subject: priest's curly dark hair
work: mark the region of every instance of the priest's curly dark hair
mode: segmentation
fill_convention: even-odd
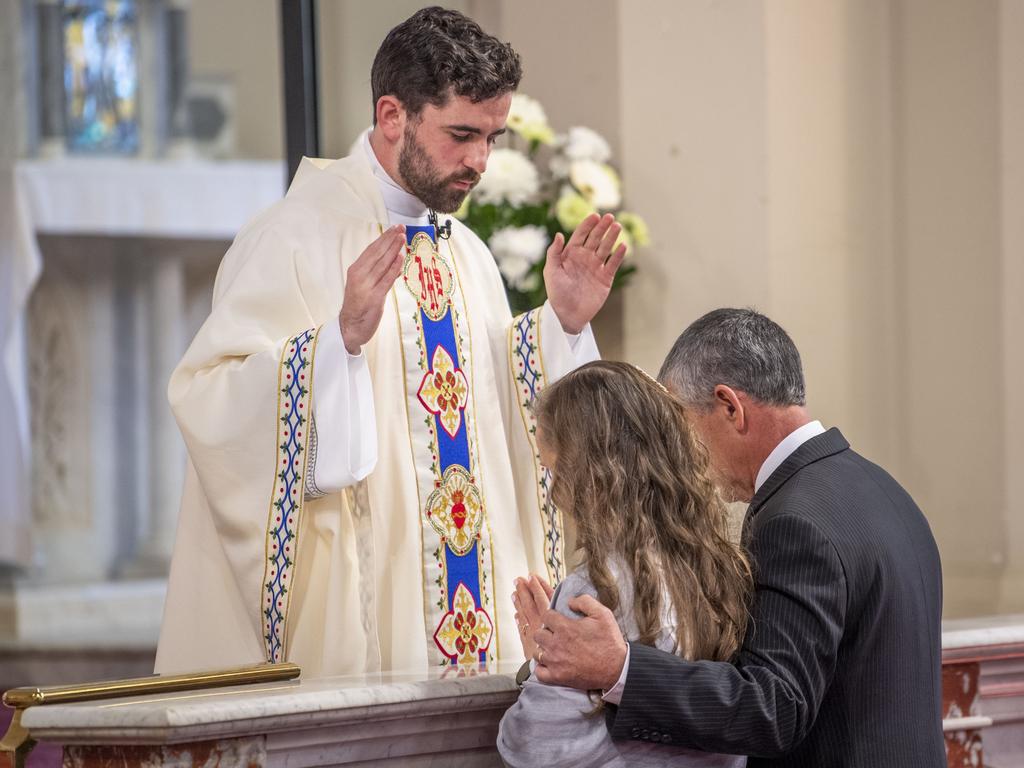
[[[382,96],[391,95],[400,100],[410,115],[418,115],[426,103],[443,106],[453,94],[478,102],[503,95],[517,88],[522,76],[520,57],[511,46],[484,32],[475,21],[458,12],[434,6],[422,9],[390,31],[377,51],[371,70],[371,82],[374,116],[376,123],[376,105]]]
[[[730,537],[726,509],[709,476],[709,455],[690,428],[681,401],[637,368],[625,363],[598,361],[571,372],[543,392],[537,404],[538,441],[552,466],[551,499],[576,525],[578,545],[600,601],[613,611],[619,608],[623,597],[609,564],[620,562],[630,571],[633,591],[632,600],[641,643],[653,645],[668,615],[675,621],[678,654],[689,659],[730,660],[738,650],[745,632],[753,586],[751,567],[741,548]]]

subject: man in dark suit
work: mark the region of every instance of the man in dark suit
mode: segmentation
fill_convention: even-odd
[[[854,452],[837,428],[826,431],[807,415],[800,355],[784,329],[754,310],[718,309],[697,320],[680,336],[665,362],[659,378],[688,405],[687,413],[708,449],[724,495],[750,503],[742,534],[754,567],[756,586],[747,636],[734,663],[685,660],[637,643],[625,643],[611,613],[592,598],[581,597],[569,605],[584,616],[576,621],[551,611],[539,613],[545,598],[536,579],[519,584],[516,595],[522,624],[531,623],[539,646],[537,674],[540,681],[603,691],[611,736],[752,756],[749,766],[896,768],[939,768],[945,764],[941,719],[940,619],[941,581],[939,554],[926,520],[909,495],[888,473]]]

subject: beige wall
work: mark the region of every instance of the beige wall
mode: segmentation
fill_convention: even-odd
[[[285,155],[283,130],[284,126],[278,3],[274,0],[194,0],[188,5],[190,70],[193,76],[224,78],[234,85],[237,156],[250,159],[282,159]]]
[[[1001,265],[999,143],[999,6],[995,3],[930,2],[910,0],[899,5],[894,21],[900,45],[896,65],[900,111],[895,125],[898,145],[897,198],[903,369],[898,383],[906,396],[901,411],[902,479],[929,515],[943,552],[948,612],[990,611],[999,607],[999,582],[1006,556],[1004,423]]]
[[[417,0],[390,0],[386,2],[368,2],[364,0],[322,0],[318,5],[318,32],[319,82],[321,118],[321,154],[326,157],[340,157],[346,155],[354,139],[371,124],[373,115],[369,73],[376,50],[389,30],[426,4]],[[466,1],[445,2],[446,7],[466,12]]]
[[[549,62],[524,56],[524,77],[521,90],[542,100],[557,125],[587,124],[603,132],[615,146],[619,123],[618,57],[614,54],[617,38],[613,23],[592,25],[590,19],[614,19],[616,0],[563,0],[553,3],[542,0],[519,0],[513,4],[488,0],[454,0],[443,5],[467,13],[523,50],[559,48],[564,45],[565,30],[579,25],[586,18],[588,45],[565,58],[555,70]],[[318,53],[320,58],[321,134],[324,156],[343,156],[357,135],[372,121],[369,73],[376,50],[388,31],[425,4],[420,0],[394,0],[373,4],[362,0],[329,0],[319,3],[318,32]],[[597,82],[604,84],[604,98],[584,101],[563,98],[566,83],[584,83],[586,92]]]
[[[808,382],[810,408],[833,424],[841,425],[847,435],[862,451],[891,467],[894,458],[895,404],[886,392],[893,375],[894,336],[892,239],[888,219],[891,208],[891,173],[889,47],[884,24],[887,3],[867,1],[851,3],[804,2],[766,5],[764,87],[766,96],[768,181],[766,203],[769,298],[761,306],[794,335],[803,355]]]
[[[1024,402],[1020,394],[1024,377],[1024,344],[1020,341],[1024,326],[1024,189],[1024,43],[1024,4],[1015,0],[1001,0],[999,25],[1000,83],[999,105],[1001,113],[1000,148],[1002,236],[1001,251],[1001,286],[1002,332],[995,341],[1004,359],[999,418],[1003,428],[1004,508],[998,531],[1004,532],[1005,571],[1001,586],[999,609],[1011,612],[1024,612],[1024,470]]]
[[[475,0],[469,10],[485,27],[513,45],[521,53],[524,75],[519,90],[541,101],[553,126],[564,131],[575,125],[587,125],[606,137],[617,157],[620,146],[622,90],[620,76],[620,45],[617,32],[618,0],[517,0],[513,2],[496,2],[492,0]],[[575,39],[579,42],[570,46],[566,43]]]
[[[629,206],[648,216],[656,243],[640,257],[642,270],[624,298],[622,349],[626,358],[654,370],[681,328],[715,305],[755,305],[788,327],[804,355],[811,408],[825,423],[838,425],[862,452],[886,466],[916,497],[933,526],[944,559],[947,617],[1024,609],[1024,524],[1021,510],[1024,410],[1013,401],[1014,388],[1024,377],[1024,353],[1014,337],[1024,325],[1021,211],[1024,207],[1024,6],[1011,0],[975,3],[944,0],[790,0],[786,2],[618,0],[612,13],[588,14],[587,39],[618,35],[603,51],[618,58],[618,79],[548,85],[562,114],[585,114],[605,89],[619,87],[619,126],[603,129],[617,141]],[[516,41],[511,30],[534,24],[536,17],[509,0],[499,18],[530,67],[563,79],[563,62],[575,55],[548,43],[552,37],[570,39],[573,26],[555,13],[557,30]]]
[[[703,311],[724,304],[765,304],[770,294],[766,209],[767,179],[766,147],[764,10],[759,2],[680,3],[669,0],[644,0],[619,5],[622,100],[621,157],[627,204],[648,218],[654,246],[637,257],[640,271],[625,300],[625,349],[629,359],[655,372],[677,334]]]

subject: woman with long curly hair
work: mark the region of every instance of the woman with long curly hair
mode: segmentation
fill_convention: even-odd
[[[728,660],[737,652],[746,628],[752,581],[748,560],[730,537],[727,511],[710,478],[707,453],[691,431],[680,401],[639,369],[624,363],[601,361],[582,366],[544,391],[536,407],[541,462],[552,472],[551,499],[574,524],[581,563],[555,590],[551,607],[570,617],[569,600],[581,594],[591,594],[613,611],[625,638],[677,653],[687,659]],[[509,766],[743,766],[746,758],[711,754],[640,741],[612,742],[604,723],[602,694],[542,684],[531,674],[518,699],[501,720],[497,748]],[[521,633],[526,657],[535,655],[527,633]]]

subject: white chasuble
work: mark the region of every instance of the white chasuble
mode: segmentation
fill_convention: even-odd
[[[565,572],[566,534],[560,514],[548,501],[548,476],[538,461],[532,403],[543,387],[578,364],[550,305],[513,319],[493,257],[482,242],[457,220],[448,239],[435,240],[433,227],[406,227],[409,245],[402,274],[387,297],[380,327],[365,349],[379,459],[367,477],[335,492],[310,493],[313,464],[340,460],[318,447],[315,433],[329,428],[312,420],[318,343],[336,330],[347,268],[390,222],[365,153],[331,162],[304,160],[285,198],[246,226],[228,251],[217,275],[212,312],[171,378],[168,396],[188,448],[189,463],[157,657],[157,672],[169,673],[266,661],[294,661],[309,676],[521,659],[510,596],[515,576],[539,572],[555,584]]]

